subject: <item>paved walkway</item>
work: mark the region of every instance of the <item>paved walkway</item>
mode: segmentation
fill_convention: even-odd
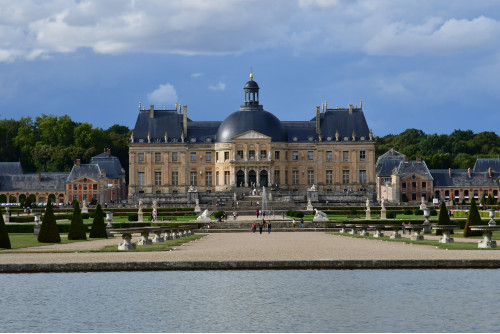
[[[210,234],[199,240],[182,245],[170,252],[112,252],[108,253],[88,252],[82,253],[77,251],[84,250],[98,249],[106,245],[116,245],[122,240],[118,238],[59,245],[50,245],[36,248],[43,251],[74,250],[74,253],[10,253],[0,252],[0,264],[9,263],[87,263],[110,262],[152,262],[175,261],[256,261],[313,260],[402,260],[491,259],[500,260],[500,251],[494,250],[445,250],[430,246],[356,238],[334,235],[321,232],[302,233],[298,232],[273,232],[269,235],[266,230],[264,234],[254,233],[218,233]]]

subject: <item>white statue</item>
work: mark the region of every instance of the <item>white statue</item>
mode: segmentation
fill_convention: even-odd
[[[187,190],[190,192],[195,192],[196,191],[193,185],[190,185],[189,189]]]
[[[370,202],[368,196],[366,199],[366,208],[369,209],[370,209]]]
[[[323,212],[317,209],[313,209],[315,210],[315,217],[313,218],[328,218],[327,214],[326,214]]]
[[[307,190],[312,191],[316,191],[317,189],[316,185],[314,184]]]
[[[197,220],[210,220],[210,217],[208,209],[206,209],[198,216]]]
[[[381,203],[381,209],[385,209],[384,200],[384,199],[382,196]]]
[[[272,155],[271,151],[269,151],[268,158],[268,160],[271,160]]]

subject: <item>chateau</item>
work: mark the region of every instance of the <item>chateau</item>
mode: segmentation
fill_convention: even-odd
[[[350,105],[346,108],[329,108],[325,103],[321,108],[317,106],[309,121],[281,121],[273,114],[265,110],[259,101],[259,86],[251,74],[250,79],[244,86],[244,102],[236,112],[230,113],[224,121],[194,121],[188,118],[187,106],[180,106],[173,110],[156,110],[152,104],[149,109],[140,109],[129,143],[129,179],[128,194],[129,202],[150,198],[166,199],[176,194],[185,194],[194,190],[201,193],[236,192],[265,186],[283,191],[305,193],[311,186],[321,194],[348,193],[362,193],[363,202],[368,192],[375,193],[375,141],[366,121],[361,105],[357,107]]]

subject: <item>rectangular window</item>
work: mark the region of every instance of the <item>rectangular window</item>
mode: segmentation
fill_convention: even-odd
[[[87,185],[83,185],[83,190],[87,190]]]
[[[297,170],[292,170],[292,183],[293,185],[297,185],[299,182],[299,171]]]
[[[155,172],[155,185],[160,185],[162,184],[161,177],[161,172]]]
[[[144,162],[144,153],[138,153],[138,161],[140,162]]]
[[[313,151],[308,151],[308,160],[314,160],[314,155]]]
[[[275,170],[274,173],[274,183],[276,184],[280,184],[280,170]]]
[[[298,151],[293,151],[292,154],[292,160],[298,160]]]
[[[367,177],[366,170],[360,170],[359,173],[359,183],[362,184],[366,184],[367,182]]]
[[[144,186],[145,184],[145,173],[143,172],[138,172],[137,184],[140,186]]]
[[[86,201],[88,200],[88,195],[87,194],[83,194],[83,200]]]
[[[196,161],[196,152],[190,152],[190,161]]]
[[[76,184],[73,185],[73,190],[77,190],[78,188]]]
[[[178,172],[172,172],[172,185],[176,186],[177,184],[178,186]]]
[[[97,190],[97,184],[93,184],[93,190]]]
[[[402,185],[402,189],[406,189],[406,182],[403,182]]]
[[[242,158],[243,160],[243,150],[238,150],[237,153],[237,158],[241,160]]]
[[[206,161],[211,161],[212,159],[212,152],[206,152]]]
[[[411,197],[413,198],[410,200],[415,201],[416,201],[416,193],[412,193]]]
[[[155,162],[160,162],[161,160],[161,153],[156,152],[155,155]]]
[[[361,152],[360,150],[360,160],[365,160],[366,158],[366,153],[363,149]]]
[[[333,160],[333,156],[332,151],[326,151],[326,161],[331,161]]]
[[[314,170],[308,170],[307,173],[307,179],[308,185],[310,185],[314,184]]]
[[[280,158],[280,151],[275,151],[275,160],[279,160]]]
[[[193,186],[197,185],[197,172],[195,171],[191,171],[190,174],[190,185],[194,185]]]
[[[205,174],[205,179],[206,179],[205,181],[207,186],[212,186],[212,173],[211,171],[207,171]]]
[[[422,188],[426,188],[426,182],[422,182]]]
[[[348,170],[343,170],[342,176],[343,184],[349,184],[350,180],[349,179],[350,175],[350,171]]]
[[[249,150],[249,160],[254,160],[255,158],[255,151],[253,150]]]
[[[412,188],[416,188],[416,182],[412,182]]]
[[[225,151],[227,152],[224,152],[224,161],[229,160],[229,152]]]
[[[260,153],[260,159],[264,160],[265,158],[266,160],[267,155],[267,151],[265,150],[261,150]]]
[[[220,160],[219,159],[219,152],[216,152],[216,161]]]
[[[326,170],[326,184],[333,184],[333,171],[331,170]]]
[[[178,160],[178,152],[172,152],[171,154],[172,162],[177,162]]]
[[[230,171],[225,171],[224,174],[224,185],[229,185],[230,183]]]
[[[348,161],[349,159],[349,152],[347,151],[343,151],[343,161]]]

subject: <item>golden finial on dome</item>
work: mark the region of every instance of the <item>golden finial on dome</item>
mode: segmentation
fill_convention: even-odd
[[[250,73],[250,80],[253,80],[253,73]]]

